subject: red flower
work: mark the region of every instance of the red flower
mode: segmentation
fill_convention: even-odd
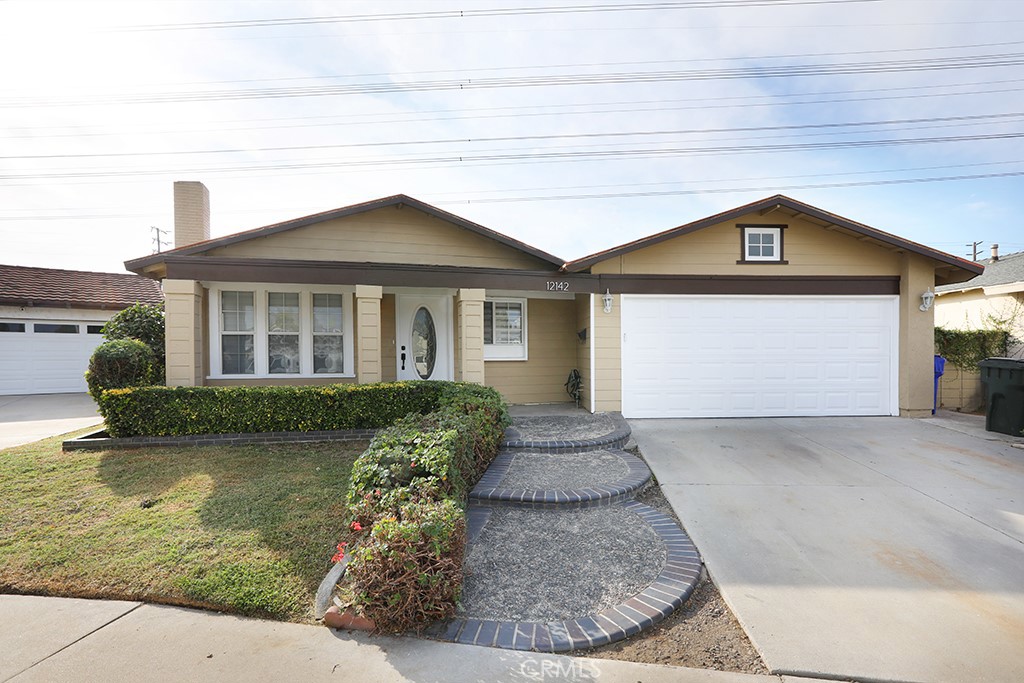
[[[332,555],[331,561],[335,563],[339,562],[343,559],[345,552],[345,547],[347,546],[347,542],[342,542],[337,545],[337,552],[333,557]]]
[[[411,468],[415,468],[416,466],[416,462],[414,461],[412,462],[411,463]]]
[[[357,521],[356,521],[351,524],[351,529],[354,531],[362,531],[363,529],[362,525]]]

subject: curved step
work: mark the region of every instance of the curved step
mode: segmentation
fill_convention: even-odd
[[[650,480],[651,472],[642,460],[624,451],[607,449],[588,451],[584,454],[554,453],[538,449],[502,451],[495,459],[469,495],[470,501],[483,504],[508,504],[546,508],[568,506],[606,505],[630,498]],[[553,473],[543,472],[545,461],[566,471]],[[545,485],[546,481],[559,481],[559,487],[549,487]],[[600,476],[601,466],[609,473],[606,479]],[[595,458],[603,457],[603,462],[595,468]]]
[[[620,413],[607,413],[599,415],[608,418],[611,423],[612,431],[595,436],[577,436],[570,431],[565,438],[543,438],[533,437],[522,431],[522,426],[518,427],[514,424],[506,430],[505,437],[502,448],[509,449],[529,449],[547,452],[569,452],[578,453],[607,448],[620,448],[625,445],[631,435],[631,429]],[[581,421],[579,417],[567,417],[563,417],[567,425],[574,425]],[[530,418],[520,418],[520,424],[528,422]]]
[[[470,618],[458,618],[432,625],[425,633],[439,640],[508,649],[548,652],[564,652],[595,647],[624,639],[652,627],[670,614],[687,600],[699,581],[702,571],[702,563],[699,553],[686,533],[667,515],[635,501],[628,501],[620,504],[637,515],[652,528],[667,550],[665,565],[654,581],[643,590],[615,606],[587,616],[546,622],[524,621],[506,621]]]

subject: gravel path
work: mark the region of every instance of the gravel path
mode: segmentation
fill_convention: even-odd
[[[612,452],[603,450],[577,454],[561,453],[552,454],[535,451],[517,451],[508,472],[499,485],[504,488],[533,490],[560,489],[577,489],[620,481],[629,474],[629,468],[624,460]]]
[[[634,514],[617,506],[568,510],[496,508],[477,542],[471,546],[465,560],[466,575],[459,616],[508,621],[556,621],[592,614],[620,603],[644,589],[660,572],[666,559],[663,544],[653,531]]]
[[[573,416],[556,415],[550,416],[527,416],[514,418],[512,428],[519,434],[519,438],[526,440],[580,440],[597,438],[609,434],[615,430],[616,424],[609,415],[602,413],[593,414],[581,413]]]

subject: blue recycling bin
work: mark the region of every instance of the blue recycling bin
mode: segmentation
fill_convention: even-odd
[[[939,379],[944,373],[944,368],[946,361],[946,359],[939,355],[934,355],[934,377],[933,400],[933,404],[932,415],[936,414],[937,404],[937,391]]]

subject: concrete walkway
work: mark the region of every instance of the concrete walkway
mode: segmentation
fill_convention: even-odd
[[[21,395],[0,395],[0,450],[37,441],[41,439],[96,425],[102,424],[103,420],[97,411],[96,405],[87,393],[75,394]]]
[[[632,420],[633,436],[727,601],[772,672],[860,680],[935,682],[1024,680],[1024,453],[1006,440],[972,435],[977,424],[947,417],[945,423],[894,418],[813,418],[705,420]]]
[[[322,627],[255,620],[200,611],[127,602],[99,601],[0,595],[0,682],[63,681],[240,681],[347,681],[393,683],[405,682],[588,681],[637,683],[780,683],[780,678],[561,656],[441,643],[415,638],[372,637],[356,632],[338,632]]]

